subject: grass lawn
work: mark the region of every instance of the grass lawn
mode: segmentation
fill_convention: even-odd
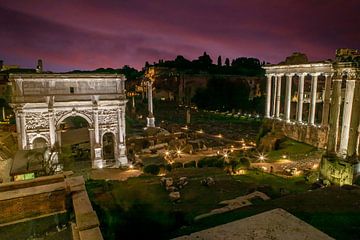
[[[169,200],[168,194],[160,184],[160,177],[154,176],[143,176],[129,179],[123,182],[113,181],[88,181],[86,185],[91,200],[101,222],[101,229],[105,239],[141,239],[145,238],[166,239],[179,233],[179,229],[187,230],[196,225],[193,220],[195,216],[208,212],[215,208],[219,207],[218,203],[223,200],[232,199],[239,196],[244,195],[258,189],[263,191],[272,197],[276,197],[280,195],[280,188],[285,188],[290,192],[300,192],[305,190],[309,187],[303,182],[298,179],[286,179],[255,171],[249,171],[247,175],[233,176],[225,174],[223,170],[216,168],[202,168],[200,169],[192,168],[179,169],[175,169],[168,175],[175,178],[186,176],[189,180],[189,184],[180,190],[181,196],[181,201],[175,204]],[[202,186],[200,183],[201,179],[208,176],[213,177],[217,181],[215,185],[208,187]],[[216,218],[222,218],[220,215]]]
[[[285,155],[287,159],[296,160],[302,159],[305,156],[309,156],[312,154],[316,154],[316,152],[321,151],[310,145],[295,141],[291,139],[286,139],[285,141],[280,143],[278,150],[276,150],[272,151],[267,154],[267,162],[272,162],[283,158],[284,154]]]

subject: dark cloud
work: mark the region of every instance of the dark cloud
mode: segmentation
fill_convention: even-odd
[[[40,57],[44,59],[46,67],[52,70],[63,70],[79,68],[118,67],[126,64],[141,68],[145,61],[153,62],[159,59],[168,59],[180,54],[192,60],[206,51],[215,59],[219,55],[232,58],[242,56],[251,56],[271,62],[279,62],[294,51],[303,51],[313,60],[332,58],[336,49],[342,47],[360,48],[360,37],[357,28],[360,21],[360,16],[357,12],[360,6],[360,2],[356,0],[343,1],[339,0],[306,0],[302,1],[294,0],[246,0],[242,1],[232,0],[223,1],[191,0],[176,1],[172,0],[123,0],[119,1],[79,0],[48,1],[44,0],[21,0],[15,1],[3,0],[0,4],[1,9],[0,23],[2,27],[2,35],[0,42],[1,57],[7,62],[31,65]]]

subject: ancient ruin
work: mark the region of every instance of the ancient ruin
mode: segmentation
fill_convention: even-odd
[[[61,147],[61,130],[60,125],[67,118],[73,116],[78,116],[84,119],[88,122],[90,139],[92,168],[102,168],[107,166],[107,161],[104,157],[103,151],[105,134],[110,134],[113,139],[114,147],[115,166],[127,165],[125,138],[125,106],[127,101],[125,95],[125,76],[116,74],[38,74],[10,74],[9,78],[12,85],[12,101],[11,105],[15,113],[19,149],[24,150],[31,149],[42,144],[53,149]]]
[[[328,155],[336,156],[340,159],[351,159],[359,156],[360,126],[359,122],[360,114],[360,79],[359,54],[357,50],[345,49],[337,49],[335,61],[307,62],[307,58],[298,53],[286,59],[286,61],[279,64],[265,66],[267,79],[265,116],[277,129],[281,128],[286,136],[327,150]],[[339,171],[346,174],[336,174],[334,170],[328,171],[322,169],[323,175],[332,175],[326,177],[335,182],[343,184],[352,182],[352,170],[343,170]],[[344,164],[339,164],[346,168]]]

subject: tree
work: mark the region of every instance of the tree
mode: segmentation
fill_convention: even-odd
[[[226,58],[225,62],[225,66],[228,67],[230,66],[230,62],[229,58]]]
[[[217,62],[217,64],[220,68],[222,65],[222,60],[221,56],[219,56]]]

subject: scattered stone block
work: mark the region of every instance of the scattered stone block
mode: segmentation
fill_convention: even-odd
[[[201,184],[204,186],[208,186],[215,185],[215,181],[212,177],[208,177],[206,178],[202,180],[201,179]]]
[[[175,201],[174,202],[180,199],[181,195],[180,197],[180,192],[171,192],[169,195],[171,201]]]

